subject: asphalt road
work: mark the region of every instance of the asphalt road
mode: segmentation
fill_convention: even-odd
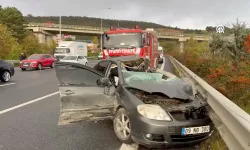
[[[0,83],[0,150],[36,150],[34,149],[43,150],[110,150],[119,150],[122,145],[115,136],[113,130],[112,121],[105,121],[89,123],[85,123],[63,126],[57,126],[57,124],[59,113],[59,94],[55,93],[54,95],[47,98],[43,97],[44,96],[58,91],[57,82],[54,69],[47,69],[39,71],[22,71],[18,68],[16,68],[16,73],[13,77],[10,83],[6,84]],[[167,60],[164,69],[171,72],[172,67]],[[92,67],[97,61],[88,64]],[[146,148],[139,147],[141,150]],[[27,102],[32,102],[31,104],[27,104]],[[132,150],[138,149],[136,147]]]

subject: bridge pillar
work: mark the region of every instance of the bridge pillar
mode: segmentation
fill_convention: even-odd
[[[38,39],[39,43],[45,43],[46,41],[46,35],[42,33],[33,33]]]
[[[46,41],[49,46],[52,42],[53,38],[54,37],[50,35],[46,35]]]
[[[186,42],[186,38],[182,37],[180,39],[179,37],[180,47],[180,52],[183,53],[184,51],[184,43]]]

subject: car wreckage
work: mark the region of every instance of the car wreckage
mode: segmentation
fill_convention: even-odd
[[[83,121],[97,121],[109,119],[113,120],[114,131],[118,139],[124,143],[128,144],[134,142],[150,148],[168,147],[184,145],[191,145],[196,144],[210,137],[213,132],[214,127],[208,115],[208,106],[207,102],[195,95],[191,86],[184,80],[168,72],[157,70],[148,69],[148,61],[144,60],[137,60],[131,56],[108,60],[102,60],[92,68],[84,65],[66,62],[59,62],[55,64],[56,75],[58,79],[61,102],[61,107],[58,125],[63,125],[75,123]]]

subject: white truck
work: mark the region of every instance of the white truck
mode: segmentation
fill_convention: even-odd
[[[54,52],[54,57],[59,60],[65,57],[66,56],[76,55],[83,56],[87,57],[87,43],[85,42],[69,41],[60,41]]]

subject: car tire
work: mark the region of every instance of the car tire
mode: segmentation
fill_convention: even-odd
[[[126,144],[132,144],[133,142],[132,138],[131,137],[131,130],[130,121],[126,111],[124,108],[119,108],[117,111],[114,119],[113,122],[114,131],[118,139],[122,142]]]
[[[51,66],[51,68],[54,68],[54,64],[55,66],[54,61]]]
[[[25,71],[27,69],[25,68],[21,68],[22,71]]]
[[[37,68],[38,70],[42,70],[42,65],[43,64],[39,63]]]
[[[1,75],[0,80],[3,82],[9,82],[11,78],[11,76],[10,72],[6,70],[7,71],[3,71],[3,73]]]

